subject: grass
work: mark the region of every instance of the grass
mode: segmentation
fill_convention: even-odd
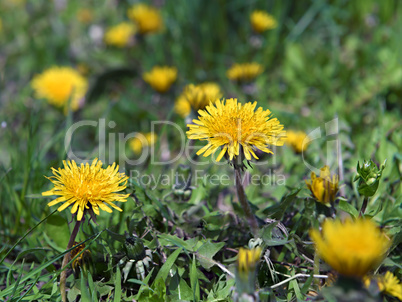
[[[255,294],[263,301],[286,301],[305,300],[317,292],[321,300],[335,299],[343,287],[329,284],[322,278],[312,278],[311,274],[330,276],[331,268],[322,261],[314,272],[314,250],[308,231],[319,226],[326,216],[358,216],[364,200],[355,181],[357,161],[372,159],[378,166],[387,160],[378,188],[368,202],[365,216],[375,221],[393,241],[387,256],[374,272],[382,275],[389,270],[401,280],[402,156],[401,121],[402,103],[402,41],[401,4],[396,0],[240,1],[153,1],[160,9],[164,22],[162,33],[136,38],[134,45],[124,48],[108,46],[94,36],[110,27],[128,19],[125,11],[136,1],[86,1],[37,1],[0,1],[0,125],[0,239],[0,301],[61,301],[58,279],[74,219],[69,211],[58,212],[46,205],[51,199],[42,197],[41,193],[50,189],[51,166],[58,169],[71,154],[65,144],[82,159],[100,158],[107,164],[117,163],[130,178],[125,192],[131,194],[127,202],[120,204],[123,212],[101,213],[96,223],[85,221],[76,240],[85,242],[85,250],[74,258],[81,259],[87,249],[90,253],[80,271],[73,272],[70,264],[67,268],[68,301],[236,301],[236,258],[239,247],[261,245],[265,256],[259,261]],[[246,216],[237,198],[233,170],[224,160],[218,165],[212,159],[194,155],[203,143],[188,140],[184,135],[189,121],[173,112],[174,102],[186,84],[213,81],[220,85],[225,98],[236,97],[240,102],[257,101],[259,106],[271,110],[287,130],[301,130],[315,138],[301,156],[287,146],[274,148],[275,155],[263,157],[244,173],[249,180],[245,192],[259,224],[259,236],[253,236]],[[85,103],[79,111],[66,113],[36,97],[29,83],[35,75],[54,65],[63,65],[81,69],[90,82]],[[315,201],[305,184],[312,173],[326,164],[340,177],[340,190],[332,213]],[[167,94],[156,94],[141,78],[141,74],[156,65],[177,66],[179,78]],[[226,70],[235,62],[259,62],[265,71],[251,83],[243,86],[226,79]],[[151,154],[139,162],[127,143],[128,135],[137,132],[146,133],[151,131],[159,135]],[[138,278],[135,270],[140,259],[129,259],[126,237],[142,237],[143,249],[152,252],[145,279]],[[255,9],[265,9],[277,19],[279,27],[260,34],[252,33],[248,15]],[[371,290],[355,290],[366,301],[376,295],[385,301],[396,301],[392,295]],[[92,20],[88,23],[77,21],[77,12],[84,7],[92,12]],[[68,130],[79,122],[87,124],[77,129],[68,141]],[[188,154],[181,153],[182,146],[187,146]],[[344,299],[356,301],[345,293]],[[182,183],[191,175],[191,183]]]

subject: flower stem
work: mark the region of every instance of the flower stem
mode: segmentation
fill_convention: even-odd
[[[314,258],[314,267],[313,274],[315,275],[319,275],[320,271],[320,259],[318,255],[317,251],[315,251]],[[320,286],[320,280],[318,279],[314,279],[314,281],[313,281],[315,285]]]
[[[240,170],[241,169],[235,168],[236,188],[239,201],[243,209],[251,227],[252,234],[256,237],[258,237],[258,224],[256,218],[252,212],[246,196],[242,182]]]
[[[64,267],[66,266],[70,259],[70,252],[69,252],[64,255],[64,256],[61,269],[63,269],[62,270],[60,277],[60,288],[62,299],[63,302],[67,302],[66,289],[67,270],[63,270]],[[75,241],[75,239],[78,233],[81,223],[81,221],[76,221],[76,223],[70,237],[66,250],[70,249],[73,245]]]
[[[365,195],[363,202],[360,212],[359,217],[362,217],[364,214],[366,210],[368,203],[369,198],[366,196]]]

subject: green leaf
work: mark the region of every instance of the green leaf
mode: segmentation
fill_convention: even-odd
[[[263,210],[262,212],[272,218],[278,220],[282,220],[284,214],[288,207],[294,200],[301,189],[296,189],[296,190],[282,197],[280,203],[274,205]]]
[[[195,301],[199,301],[200,299],[200,290],[198,276],[196,264],[195,254],[193,254],[193,259],[190,268],[190,277],[191,287],[193,294],[193,300]]]
[[[298,301],[304,301],[304,296],[301,294],[300,289],[298,284],[297,279],[294,279],[290,281],[289,289],[293,289],[297,298]]]
[[[359,214],[358,210],[354,208],[351,204],[344,200],[340,200],[338,207],[340,209],[348,213],[354,217],[355,218],[359,216]]]
[[[114,302],[120,302],[121,300],[121,273],[119,267],[117,267],[115,278],[115,283],[114,298]]]
[[[76,247],[72,247],[64,252],[49,260],[32,270],[24,276],[21,280],[21,284],[27,282],[24,286],[27,284],[30,279],[35,278],[34,276],[41,273],[45,269],[51,265],[56,261],[62,258],[67,253],[74,249]],[[82,242],[83,243],[89,242],[84,249],[73,258],[68,263],[65,268],[66,270],[75,259],[79,257],[83,252],[89,248],[92,243],[104,232],[101,231]],[[55,274],[54,272],[42,275],[41,278],[45,278],[49,276],[53,276],[50,280],[45,283],[44,286],[48,283],[54,281],[58,275],[63,271],[59,269]],[[10,288],[6,288],[5,290],[0,293],[0,298],[2,295],[6,296],[10,294],[12,290]]]
[[[175,251],[169,256],[164,264],[159,271],[155,279],[156,280],[159,278],[162,278],[164,282],[165,281],[166,281],[168,275],[171,268],[178,257],[182,250],[182,248],[179,248]],[[155,281],[154,281],[153,286],[155,282]]]
[[[209,240],[206,242],[198,249],[196,254],[199,261],[201,265],[205,268],[209,270],[215,263],[215,261],[211,258],[226,244],[222,242],[218,243],[213,243]],[[203,256],[204,257],[199,257],[199,256]]]
[[[92,301],[97,301],[97,290],[95,284],[94,284],[92,276],[90,272],[87,273],[88,282],[88,286],[90,293],[90,295],[92,299]]]
[[[71,288],[68,292],[67,295],[68,302],[69,301],[76,301],[77,297],[77,296],[81,294],[81,291],[76,287]]]
[[[313,276],[313,271],[311,274],[305,282],[302,288],[301,289],[301,293],[304,295],[306,295],[309,290],[312,283],[314,277]]]
[[[167,234],[160,234],[158,236],[160,240],[160,244],[163,246],[167,246],[173,244],[173,245],[181,248],[186,252],[192,252],[193,250],[193,246],[184,240],[173,235]]]
[[[70,231],[68,227],[68,222],[62,215],[58,214],[55,214],[48,218],[46,225],[45,231],[47,236],[59,247],[63,249],[68,245],[68,243],[70,236]]]
[[[43,222],[45,221],[54,214],[57,210],[55,210],[47,216],[38,223],[31,229],[20,238],[7,252],[0,261],[0,265],[1,265],[8,255],[21,241],[35,229]]]
[[[81,281],[80,283],[81,287],[81,300],[84,301],[91,301],[90,293],[89,293],[87,284],[86,279],[86,277],[85,279],[82,270],[81,272],[81,277],[80,275]]]
[[[154,268],[152,268],[152,269],[148,275],[147,275],[143,281],[135,279],[129,279],[126,281],[138,284],[141,284],[141,286],[137,294],[134,298],[135,300],[139,300],[139,298],[141,295],[143,291],[147,290],[151,290],[150,286],[148,284],[154,270]]]
[[[193,293],[191,289],[188,285],[186,281],[183,279],[181,279],[177,290],[178,292],[178,298],[180,301],[185,300],[186,300],[190,301],[193,297]]]

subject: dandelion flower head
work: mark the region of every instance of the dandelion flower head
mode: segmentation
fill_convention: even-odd
[[[105,40],[106,44],[107,44],[118,47],[124,47],[128,45],[136,31],[135,25],[132,24],[128,22],[123,22],[109,29],[108,29],[106,33],[105,34]]]
[[[325,220],[322,226],[322,232],[315,230],[310,230],[310,236],[314,242],[318,253],[322,259],[341,275],[362,278],[372,269],[373,269],[381,262],[390,246],[390,241],[371,220],[360,218],[354,221],[349,219],[344,222],[337,220]]]
[[[136,23],[138,27],[139,33],[143,34],[147,34],[154,33],[160,31],[163,27],[163,21],[160,12],[155,8],[142,3],[140,3],[131,7],[128,11],[128,17]]]
[[[138,137],[135,137],[130,140],[129,144],[132,151],[136,154],[140,154],[143,148],[146,147],[153,146],[157,140],[157,136],[155,133],[149,132],[150,133],[142,134],[142,139]]]
[[[270,110],[264,110],[260,106],[256,111],[257,102],[253,103],[249,102],[244,105],[238,103],[237,99],[228,99],[223,101],[218,100],[213,104],[208,105],[205,110],[198,110],[199,115],[198,120],[193,120],[194,124],[188,124],[187,138],[192,139],[206,140],[207,144],[197,152],[197,156],[203,153],[205,157],[215,153],[220,148],[222,148],[216,160],[218,161],[227,153],[231,160],[242,152],[247,160],[251,160],[251,156],[258,159],[253,150],[259,149],[264,152],[273,154],[268,145],[282,146],[286,135],[285,131],[277,118],[273,118]]]
[[[379,290],[383,293],[389,295],[393,296],[397,298],[402,301],[402,285],[400,281],[395,275],[388,271],[387,271],[385,275],[377,275],[372,278],[373,279],[377,282]],[[366,278],[365,281],[365,285],[368,287],[370,283],[370,278]]]
[[[72,204],[71,213],[73,214],[77,213],[77,220],[80,221],[86,211],[92,211],[99,216],[99,209],[111,213],[112,211],[109,206],[119,211],[123,211],[113,203],[114,201],[125,202],[130,194],[123,194],[119,193],[126,188],[128,177],[123,173],[118,172],[119,166],[115,164],[104,169],[100,160],[94,159],[90,166],[88,163],[78,166],[74,160],[70,161],[63,161],[64,168],[56,170],[52,167],[53,176],[47,178],[53,183],[54,187],[50,190],[42,193],[43,196],[61,196],[47,204],[49,207],[59,203],[63,203],[57,210],[62,211]]]
[[[256,63],[244,63],[240,64],[236,63],[231,68],[227,70],[227,76],[230,80],[234,81],[245,82],[254,80],[256,77],[262,73],[264,69],[263,68],[260,64]]]
[[[153,89],[160,93],[164,93],[168,91],[173,83],[177,80],[177,70],[175,67],[163,66],[155,66],[152,70],[143,74],[144,81],[148,83]]]
[[[179,96],[175,103],[174,107],[174,111],[180,116],[184,118],[190,115],[192,109],[190,103],[186,100],[188,99],[184,98],[181,94],[181,96]]]
[[[34,90],[37,98],[44,98],[51,104],[57,107],[66,109],[69,100],[71,99],[70,104],[71,110],[75,111],[79,108],[80,100],[83,99],[88,88],[88,81],[75,70],[69,67],[53,67],[46,70],[42,73],[35,76],[31,82],[31,86]]]
[[[335,201],[336,195],[338,191],[338,175],[335,174],[331,176],[330,171],[328,166],[324,166],[324,167],[320,169],[320,175],[318,178],[314,172],[311,173],[311,181],[306,181],[306,184],[312,193],[313,196],[320,202],[324,204],[329,204]]]
[[[261,252],[262,252],[261,248],[257,247],[258,248],[250,249],[240,248],[239,251],[237,261],[237,268],[239,273],[246,276],[251,270],[251,272],[255,271],[256,267],[257,264],[261,257]]]
[[[87,8],[82,8],[80,9],[79,9],[76,16],[78,21],[79,21],[82,23],[88,24],[89,23],[93,20],[93,14],[92,10],[91,10]]]
[[[260,10],[255,10],[250,16],[250,20],[253,30],[258,33],[261,33],[267,30],[273,29],[277,27],[277,22],[273,16],[264,11]]]
[[[190,114],[191,110],[197,111],[206,107],[210,102],[214,103],[218,99],[222,97],[222,93],[219,85],[215,83],[211,82],[208,82],[196,85],[192,84],[186,86],[181,94],[178,98],[175,104],[175,112],[184,117]]]
[[[300,153],[306,149],[308,145],[307,135],[305,132],[301,131],[296,131],[288,130],[287,133],[287,138],[285,142],[288,145],[297,153]]]

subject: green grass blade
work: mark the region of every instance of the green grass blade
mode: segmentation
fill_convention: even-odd
[[[34,230],[42,223],[47,220],[50,216],[54,214],[57,210],[54,210],[54,211],[43,219],[31,229],[22,237],[15,243],[5,255],[0,261],[0,265],[2,264],[5,259],[14,248]]]

